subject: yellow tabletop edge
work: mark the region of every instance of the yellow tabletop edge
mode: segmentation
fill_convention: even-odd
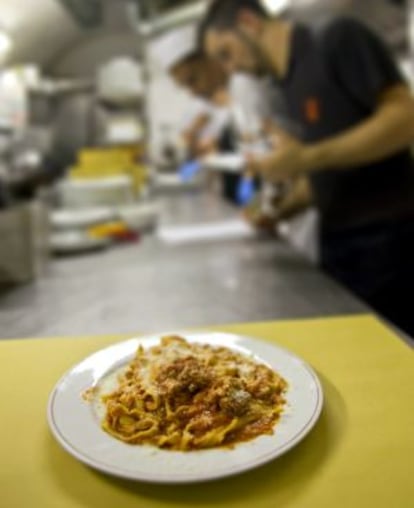
[[[323,317],[324,316],[299,319],[288,319],[248,322],[229,323],[218,325],[213,324],[204,326],[176,328],[176,329],[155,330],[150,332],[142,332],[138,331],[104,334],[83,334],[79,336],[61,335],[63,336],[8,338],[0,338],[0,346],[13,344],[17,345],[28,341],[32,342],[53,341],[57,340],[62,341],[84,340],[89,339],[108,341],[113,340],[113,342],[121,341],[130,338],[152,335],[161,335],[180,332],[180,333],[211,330],[217,331],[222,330],[230,333],[232,329],[253,328],[266,326],[289,327],[295,324],[303,325],[307,323],[314,325],[323,324],[334,324],[343,321],[347,321],[356,323],[357,321],[364,322],[369,321],[374,322],[385,329],[395,338],[408,345],[407,341],[402,337],[398,335],[398,332],[389,327],[374,314],[370,313],[359,313],[352,314]]]

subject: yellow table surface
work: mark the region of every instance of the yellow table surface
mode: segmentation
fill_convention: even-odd
[[[205,484],[185,486],[160,486],[125,481],[105,476],[81,464],[60,448],[49,432],[46,419],[47,397],[56,382],[66,370],[92,352],[125,337],[88,337],[73,339],[41,339],[0,341],[0,504],[1,508],[28,507],[56,508],[219,507],[247,507],[262,508],[291,507],[339,508],[346,507],[404,508],[414,506],[414,359],[412,350],[371,316],[361,316],[320,320],[223,326],[220,330],[253,336],[286,346],[309,362],[316,370],[322,380],[326,401],[320,421],[310,435],[292,451],[270,464],[240,476]]]

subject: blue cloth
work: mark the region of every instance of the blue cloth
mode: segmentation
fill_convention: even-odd
[[[255,187],[254,178],[250,177],[243,176],[240,180],[237,191],[237,201],[239,205],[244,206],[248,205],[253,199],[255,195]]]
[[[197,160],[193,160],[191,161],[187,161],[180,166],[179,170],[179,174],[182,181],[186,182],[191,181],[194,177],[202,168],[202,164]]]

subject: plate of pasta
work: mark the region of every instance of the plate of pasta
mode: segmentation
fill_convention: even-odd
[[[295,446],[312,430],[320,415],[323,403],[323,392],[317,376],[308,364],[285,349],[273,344],[243,336],[212,332],[143,337],[122,342],[99,351],[85,359],[63,376],[50,395],[48,407],[48,422],[54,436],[64,449],[83,463],[105,473],[133,480],[160,483],[185,483],[207,481],[240,473],[257,467],[277,458]]]

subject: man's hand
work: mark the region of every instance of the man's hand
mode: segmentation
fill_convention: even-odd
[[[256,229],[261,232],[266,233],[272,235],[276,235],[276,226],[278,219],[276,215],[276,209],[273,215],[266,214],[262,211],[260,198],[256,198],[253,202],[243,209],[243,215],[244,219]]]
[[[276,234],[276,226],[282,220],[288,220],[312,205],[313,199],[311,188],[307,178],[300,178],[290,182],[280,194],[274,196],[271,202],[271,209],[264,212],[263,207],[263,202],[261,196],[258,196],[249,206],[244,209],[243,213],[246,220],[255,227],[260,230]]]
[[[274,153],[265,158],[260,160],[256,157],[250,157],[250,170],[256,174],[260,174],[270,182],[276,182],[315,171],[332,170],[344,170],[356,168],[378,162],[411,146],[414,141],[414,99],[410,91],[406,86],[398,84],[384,91],[379,100],[377,110],[366,120],[340,134],[318,142],[306,145],[271,125],[270,130],[275,132],[278,142]]]
[[[194,152],[197,157],[201,157],[218,152],[217,139],[212,137],[210,138],[202,139],[196,142],[194,149]]]
[[[275,147],[274,152],[267,156],[263,156],[259,157],[247,154],[247,162],[248,160],[247,170],[253,174],[262,176],[265,180],[272,183],[276,183],[297,177],[310,169],[310,163],[306,146],[302,142],[278,128],[273,127],[273,143]]]

